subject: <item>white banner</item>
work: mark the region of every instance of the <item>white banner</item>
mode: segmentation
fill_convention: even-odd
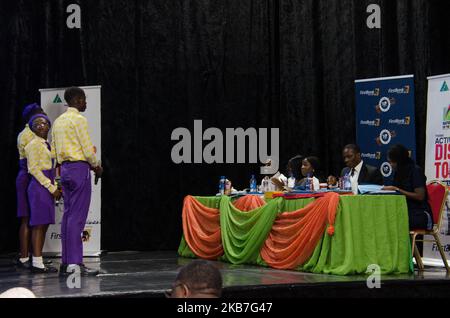
[[[96,186],[94,183],[94,178],[92,178],[92,194],[90,207],[85,229],[82,236],[84,256],[98,256],[101,252],[101,178]],[[96,149],[97,159],[101,160],[101,86],[94,86],[90,87],[80,87],[85,91],[87,99],[87,108],[83,115],[87,118],[89,126],[89,132],[93,143]],[[57,89],[41,89],[41,105],[53,123],[55,119],[67,110],[67,105],[64,100],[64,87]],[[56,206],[56,221],[54,225],[50,225],[47,234],[44,247],[44,253],[47,255],[55,255],[60,256],[61,252],[61,226],[62,216],[64,209],[63,202]]]
[[[426,144],[425,171],[427,181],[436,180],[440,180],[445,184],[450,185],[450,91],[450,74],[428,77],[428,100],[427,111]],[[443,218],[440,238],[444,248],[447,258],[450,258],[449,250],[450,246],[450,228],[449,230],[450,202],[447,197]],[[435,243],[424,242],[424,263],[428,265],[444,266],[438,250]]]

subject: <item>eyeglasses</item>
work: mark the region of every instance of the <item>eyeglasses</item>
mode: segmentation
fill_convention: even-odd
[[[46,120],[45,122],[39,122],[34,124],[33,127],[38,128],[49,126],[49,124]]]
[[[174,285],[173,284],[172,288],[164,292],[166,298],[172,298],[174,292],[177,287],[184,285],[185,284],[179,283],[178,283]]]

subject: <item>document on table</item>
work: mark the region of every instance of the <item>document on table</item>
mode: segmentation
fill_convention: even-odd
[[[366,184],[362,185],[358,185],[358,187],[359,193],[364,194],[395,194],[398,192],[391,190],[382,190],[383,186],[379,185],[369,184]]]

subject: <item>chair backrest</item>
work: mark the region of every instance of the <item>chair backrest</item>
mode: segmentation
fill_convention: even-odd
[[[448,192],[448,187],[439,181],[435,180],[427,184],[428,202],[431,208],[433,216],[433,222],[437,227],[438,231],[440,229],[442,220],[442,216],[447,198]]]

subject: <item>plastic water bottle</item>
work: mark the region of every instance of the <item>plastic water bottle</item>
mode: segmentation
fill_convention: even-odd
[[[269,190],[269,181],[270,181],[268,177],[267,176],[263,178],[262,183],[262,192],[268,192]]]
[[[313,176],[310,172],[310,175],[309,173],[307,177],[309,180],[309,189],[307,190],[314,191],[315,191],[314,186],[314,181]]]
[[[352,191],[352,186],[350,176],[348,173],[346,176],[345,174],[344,185],[344,190],[348,191]]]
[[[232,187],[231,182],[232,181],[226,180],[225,185],[225,195],[230,195],[231,193],[231,189]]]
[[[219,183],[219,193],[220,195],[224,195],[225,193],[225,186],[226,180],[225,176],[221,176]]]
[[[310,191],[311,189],[311,182],[310,175],[308,174],[305,181],[305,189],[306,191]]]
[[[257,192],[257,181],[254,174],[253,176],[252,174],[250,181],[250,192],[255,193]]]
[[[295,188],[295,184],[296,180],[294,176],[293,177],[292,173],[288,179],[288,185],[287,185],[289,189],[291,189]]]

